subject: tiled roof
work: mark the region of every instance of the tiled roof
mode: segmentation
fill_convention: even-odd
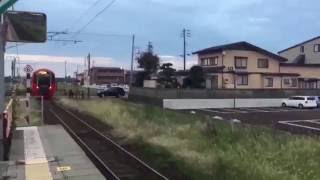
[[[287,60],[286,58],[282,57],[271,52],[256,46],[244,41],[240,42],[239,42],[228,44],[217,46],[212,47],[197,51],[192,54],[197,54],[201,55],[205,54],[221,52],[225,50],[237,50],[254,51],[260,53],[275,59],[280,61],[281,62],[286,62]]]
[[[293,46],[280,51],[277,53],[279,54],[286,51],[291,49],[302,45],[315,40],[318,39],[320,39],[320,36],[316,36],[318,37],[315,37],[306,41],[303,42],[295,45]]]

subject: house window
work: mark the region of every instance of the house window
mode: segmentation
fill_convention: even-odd
[[[320,44],[315,44],[314,47],[314,52],[320,52]]]
[[[246,57],[235,57],[235,68],[238,69],[247,69],[247,62],[248,58]]]
[[[266,78],[266,87],[273,87],[273,78]]]
[[[292,83],[292,87],[297,87],[298,82],[296,78],[295,80],[294,77],[291,81]]]
[[[258,68],[268,68],[269,67],[269,63],[268,59],[258,59]]]
[[[213,57],[209,58],[202,58],[201,61],[201,65],[206,66],[214,66],[218,65],[218,57]]]
[[[304,53],[304,46],[301,46],[300,48],[300,52],[303,53]]]
[[[284,84],[286,85],[290,85],[290,79],[286,78],[284,80]]]
[[[248,75],[238,75],[237,78],[237,85],[248,85]]]

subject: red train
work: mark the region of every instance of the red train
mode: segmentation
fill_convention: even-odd
[[[44,96],[44,98],[48,99],[52,97],[55,93],[57,90],[57,85],[55,77],[55,75],[51,70],[45,69],[39,69],[33,73],[31,81],[32,95],[35,96]]]

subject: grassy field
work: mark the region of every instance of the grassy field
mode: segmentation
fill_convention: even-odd
[[[58,100],[65,105],[84,111],[88,112],[101,120],[114,127],[113,133],[115,136],[126,137],[126,143],[132,143],[141,144],[142,150],[144,155],[153,160],[152,165],[160,169],[168,169],[173,163],[178,171],[191,179],[244,180],[320,180],[320,144],[318,138],[295,136],[283,133],[276,133],[270,129],[262,128],[237,127],[232,131],[229,124],[219,121],[214,121],[205,119],[196,115],[188,115],[162,109],[154,106],[137,104],[112,99],[104,100],[89,100],[77,101],[66,99]]]

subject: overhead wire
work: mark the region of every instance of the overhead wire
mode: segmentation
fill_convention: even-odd
[[[83,31],[85,29],[99,16],[113,5],[116,1],[117,0],[113,0],[110,2],[101,10],[94,16],[83,26],[77,31],[76,32],[72,37],[73,38]]]
[[[82,19],[89,13],[92,8],[93,8],[103,0],[97,0],[83,13],[81,13],[83,14],[79,16],[70,26],[70,27],[65,30],[67,32],[73,28],[74,28],[74,27],[77,23],[81,21],[81,19]]]

